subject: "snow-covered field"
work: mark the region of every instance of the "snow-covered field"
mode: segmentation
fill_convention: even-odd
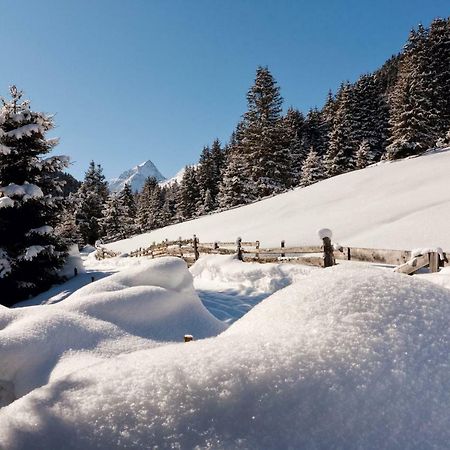
[[[10,309],[0,307],[0,401],[4,406],[0,411],[0,449],[216,448],[282,449],[287,448],[446,448],[450,437],[450,334],[449,329],[450,295],[449,284],[450,274],[447,269],[438,274],[410,277],[381,268],[341,266],[329,269],[302,268],[298,266],[245,264],[228,257],[209,256],[188,270],[184,262],[173,257],[154,260],[119,258],[99,263],[108,271],[121,271],[81,288],[58,303]],[[229,326],[206,310],[193,287],[199,291],[248,298],[265,297],[258,305]],[[182,343],[184,334],[194,334],[194,342]],[[234,314],[222,317],[232,323],[239,308],[234,305]]]
[[[234,241],[238,237],[250,241],[259,240],[263,247],[278,246],[283,238],[287,245],[319,245],[316,230],[327,227],[333,230],[335,240],[344,246],[409,250],[417,247],[438,246],[450,252],[450,179],[449,175],[450,159],[450,148],[421,156],[393,162],[384,162],[364,169],[328,179],[306,188],[301,188],[246,206],[175,225],[111,244],[110,248],[125,253],[167,239],[189,238],[196,234],[201,242]]]
[[[390,268],[348,263],[326,270],[300,265],[243,263],[230,256],[203,256],[190,269],[178,258],[155,259],[119,257],[99,261],[86,253],[82,261],[73,253],[66,269],[68,275],[78,266],[79,276],[11,309],[0,306],[0,448],[22,450],[146,448],[282,449],[319,448],[410,449],[447,448],[450,440],[450,266],[437,273],[410,276],[394,273]],[[282,237],[290,244],[318,244],[316,229],[329,225],[340,244],[407,249],[440,246],[449,251],[450,193],[446,171],[450,161],[450,150],[394,163],[385,163],[240,208],[116,243],[110,247],[125,252],[161,239],[198,234],[202,240],[260,239],[263,245],[277,245]],[[183,343],[186,333],[194,336],[194,342]]]

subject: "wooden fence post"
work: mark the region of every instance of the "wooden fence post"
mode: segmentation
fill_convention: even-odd
[[[324,267],[330,267],[335,264],[334,255],[333,250],[334,252],[333,246],[331,242],[332,232],[330,229],[325,228],[318,231],[318,235],[323,242],[323,250],[324,254],[323,255]]]
[[[236,241],[237,248],[236,253],[237,251],[237,256],[238,260],[243,261],[242,248],[241,246],[242,240],[239,236]]]
[[[258,239],[255,244],[256,244],[255,250],[256,252],[256,257],[259,261],[259,256],[260,242]]]
[[[76,277],[78,274],[78,270],[75,266],[74,271],[74,276]]]
[[[281,257],[285,257],[285,254],[283,250],[285,247],[285,240],[282,240],[280,244],[281,250],[282,248]]]
[[[347,260],[349,260],[350,262],[351,258],[351,249],[349,246],[347,249]]]
[[[439,271],[439,254],[436,252],[430,252],[432,253],[428,253],[429,262],[429,266],[430,272],[434,273]]]
[[[184,335],[184,342],[189,342],[193,341],[193,336],[191,335],[186,335],[188,334]]]
[[[323,244],[324,254],[323,259],[324,257],[324,267],[330,267],[334,265],[334,260],[333,247],[331,243],[331,239],[328,237],[324,237],[323,240]]]
[[[194,258],[196,262],[199,258],[198,243],[199,241],[195,234],[193,236],[194,257]]]

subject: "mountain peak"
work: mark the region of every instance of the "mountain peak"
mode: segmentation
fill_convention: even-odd
[[[137,165],[131,169],[124,171],[119,177],[111,179],[109,182],[109,188],[111,192],[120,192],[125,186],[128,183],[133,191],[141,191],[147,177],[155,177],[159,181],[165,180],[165,178],[150,159]]]

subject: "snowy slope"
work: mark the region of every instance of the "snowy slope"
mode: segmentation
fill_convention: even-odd
[[[113,249],[124,252],[147,246],[154,241],[159,242],[166,238],[191,237],[194,233],[204,242],[221,241],[233,241],[239,236],[245,240],[259,240],[262,246],[277,246],[283,238],[287,245],[304,244],[319,244],[316,230],[327,226],[333,230],[334,239],[343,245],[378,248],[403,249],[431,246],[439,246],[450,251],[450,148],[419,157],[393,162],[386,162],[360,170],[328,179],[306,188],[300,188],[253,204],[168,227],[108,245]]]
[[[57,305],[9,310],[0,307],[1,359],[0,389],[7,403],[13,394],[23,395],[34,385],[35,389],[0,410],[0,448],[15,449],[211,448],[218,449],[286,449],[290,448],[401,449],[447,448],[450,440],[450,331],[448,321],[450,313],[450,291],[419,279],[374,268],[358,269],[337,267],[313,272],[299,282],[270,296],[217,337],[186,343],[166,345],[140,337],[145,324],[144,301],[138,300],[139,294],[152,293],[146,314],[159,311],[168,290],[177,297],[167,303],[174,308],[173,325],[186,301],[180,293],[191,289],[180,264],[170,260],[166,268],[158,266],[155,275],[151,270],[123,273],[102,281],[112,294],[112,301],[98,291],[92,303],[86,299],[96,291],[95,283],[85,291],[85,302],[78,296],[71,306],[69,299]],[[129,292],[138,294],[128,310],[128,298],[113,288],[125,283]],[[123,326],[134,331],[135,335],[126,335]],[[150,329],[159,322],[150,319]],[[164,292],[156,288],[162,282]]]
[[[149,177],[155,177],[159,181],[165,180],[165,177],[161,174],[152,161],[148,160],[124,172],[117,178],[111,179],[109,182],[109,189],[113,192],[120,192],[124,187],[128,183],[133,191],[141,191],[145,181]]]

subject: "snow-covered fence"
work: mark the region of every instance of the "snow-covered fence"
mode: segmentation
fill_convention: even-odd
[[[260,241],[243,241],[240,237],[234,242],[201,242],[200,238],[196,236],[191,239],[179,239],[175,241],[166,240],[160,243],[154,243],[146,248],[140,248],[130,253],[131,257],[150,257],[155,258],[163,256],[176,256],[182,258],[189,264],[194,263],[201,255],[212,254],[230,255],[235,254],[245,262],[259,262],[263,263],[283,261],[322,267],[326,266],[324,256],[324,245],[296,246],[288,246],[285,240],[280,240],[280,247],[262,247]],[[347,260],[389,265],[395,267],[404,264],[411,259],[412,251],[403,250],[377,249],[342,246],[333,246],[327,245],[328,263],[333,257],[333,262]],[[435,264],[442,265],[449,263],[442,258]]]

